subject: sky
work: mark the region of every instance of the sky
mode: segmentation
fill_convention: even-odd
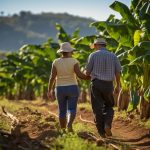
[[[120,14],[114,11],[110,8],[108,7],[116,0],[0,0],[0,12],[4,12],[4,15],[11,15],[16,13],[17,14],[21,11],[29,11],[33,13],[49,12],[58,13],[66,13],[74,15],[88,18],[92,18],[99,21],[106,20],[109,16],[111,14],[115,14],[116,18],[120,18]],[[130,1],[132,0],[117,0],[127,5],[128,6],[130,6]]]

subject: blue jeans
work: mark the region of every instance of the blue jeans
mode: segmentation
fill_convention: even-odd
[[[59,114],[59,118],[65,118],[67,113],[69,113],[75,115],[76,115],[77,101],[78,101],[79,93],[79,89],[77,85],[70,85],[68,86],[57,86],[55,90],[57,101],[58,99]]]

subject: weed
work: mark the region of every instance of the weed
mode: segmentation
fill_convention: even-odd
[[[9,131],[10,129],[10,122],[8,118],[1,116],[0,117],[1,117],[0,122],[0,130]]]
[[[5,106],[10,112],[14,112],[20,109],[18,108],[21,108],[21,105],[17,103],[14,103],[14,101],[10,101],[5,99],[1,100],[0,101],[0,106]]]
[[[91,104],[87,102],[88,103],[80,103],[79,102],[78,107],[81,111],[81,109],[84,109],[90,112],[92,111]]]
[[[125,120],[126,118],[127,120],[127,112],[125,111],[117,111],[116,109],[118,108],[113,108],[115,109],[115,112],[114,119],[121,118]]]
[[[101,147],[97,147],[95,143],[91,143],[80,138],[79,138],[77,134],[73,134],[69,133],[67,134],[63,134],[63,135],[58,137],[54,143],[52,150],[57,150],[55,149],[59,150],[63,149],[64,150],[106,150],[106,148]]]
[[[74,126],[74,130],[77,132],[81,132],[79,131],[85,132],[83,131],[93,132],[94,131],[93,126],[89,126],[89,123],[88,125],[83,123],[75,123]]]
[[[150,129],[150,119],[141,121],[140,122],[139,124],[144,127],[148,129]]]

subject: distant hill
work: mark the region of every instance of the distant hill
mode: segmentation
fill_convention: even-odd
[[[44,42],[50,37],[52,37],[55,41],[56,39],[56,34],[57,32],[55,28],[55,24],[56,22],[62,25],[62,26],[68,34],[72,34],[72,32],[77,28],[81,29],[80,30],[80,36],[92,35],[96,33],[95,29],[93,28],[89,28],[89,24],[95,20],[88,18],[84,18],[76,16],[73,16],[65,13],[63,14],[45,13],[37,14],[33,14],[30,12],[25,12],[23,11],[18,14],[15,14],[11,16],[0,16],[0,50],[6,51],[10,51],[16,50],[22,46],[24,44],[40,44]]]

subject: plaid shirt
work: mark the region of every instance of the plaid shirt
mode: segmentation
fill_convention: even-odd
[[[121,72],[121,65],[118,59],[115,54],[114,54],[110,52],[105,48],[101,48],[103,49],[97,51],[90,54],[88,60],[86,68],[87,74],[88,72],[91,76],[92,80],[96,78],[100,80],[109,81],[113,81],[115,76],[116,71],[117,72]]]

